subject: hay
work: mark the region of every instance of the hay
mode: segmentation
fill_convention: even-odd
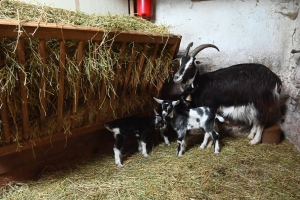
[[[175,157],[176,141],[169,147],[162,144],[152,148],[148,158],[144,158],[140,153],[129,154],[125,152],[124,168],[115,167],[113,155],[102,156],[79,165],[75,169],[62,170],[55,173],[43,175],[40,180],[24,183],[7,185],[8,190],[2,191],[0,198],[5,199],[127,199],[209,199],[300,199],[300,175],[299,166],[300,160],[300,154],[291,143],[284,141],[278,145],[261,144],[253,146],[248,146],[248,140],[244,138],[226,138],[221,141],[222,148],[220,154],[214,156],[212,148],[199,149],[199,136],[192,136],[189,141],[197,141],[196,147],[191,144],[190,149],[181,157]]]
[[[22,24],[31,21],[37,22],[56,23],[66,25],[99,27],[105,29],[103,40],[96,42],[92,40],[85,41],[82,62],[82,69],[78,68],[77,52],[78,40],[65,40],[66,52],[65,77],[64,84],[63,127],[65,133],[71,134],[70,129],[71,118],[75,117],[77,122],[76,127],[82,126],[85,110],[85,104],[88,99],[88,93],[92,91],[92,99],[88,100],[93,103],[89,117],[89,124],[95,123],[97,110],[102,109],[100,120],[104,120],[108,117],[106,112],[108,107],[112,108],[113,118],[134,114],[138,107],[141,112],[147,100],[141,96],[143,84],[152,84],[156,87],[163,81],[169,77],[169,65],[172,58],[169,52],[170,47],[161,44],[156,59],[152,59],[154,44],[147,45],[147,53],[143,53],[143,45],[132,43],[126,44],[125,55],[121,55],[121,43],[112,42],[114,38],[107,40],[108,33],[113,29],[124,31],[137,31],[147,33],[158,33],[162,35],[169,35],[167,26],[159,26],[141,18],[123,15],[89,15],[85,13],[53,8],[43,5],[32,5],[17,1],[5,0],[0,2],[0,19],[12,19],[17,20]],[[35,140],[42,136],[52,134],[61,130],[56,124],[59,81],[59,74],[60,40],[53,38],[46,41],[47,58],[45,62],[39,53],[39,40],[35,38],[25,38],[24,42],[26,61],[24,67],[19,64],[16,53],[17,40],[13,38],[0,38],[0,93],[5,94],[7,100],[9,112],[8,114],[9,122],[11,140],[18,143],[22,141],[22,119],[19,75],[23,74],[25,78],[24,86],[27,90],[29,120],[30,126],[30,140]],[[118,99],[121,94],[120,88],[127,78],[129,81],[124,100],[121,115],[117,115],[117,108],[118,102],[109,102],[112,94]],[[41,133],[39,128],[40,112],[44,112],[46,116],[46,133]],[[42,107],[41,79],[45,79],[45,91],[46,107]],[[99,93],[105,79],[105,94],[103,100],[99,103]],[[145,65],[139,75],[139,60],[141,56],[145,56]],[[118,68],[121,68],[117,88],[114,88],[115,73]],[[78,108],[76,116],[72,116],[72,106],[78,98]],[[133,62],[131,77],[126,77],[126,69]],[[5,143],[0,132],[0,145]],[[128,97],[133,93],[135,94],[135,101]],[[132,51],[136,51],[135,57],[131,60]],[[151,76],[157,71],[157,77]],[[147,108],[153,104],[149,103]],[[78,92],[78,83],[80,88]]]
[[[98,27],[109,30],[116,29],[124,31],[136,31],[148,33],[166,34],[170,34],[169,27],[161,25],[157,25],[150,22],[144,19],[128,15],[119,15],[113,14],[99,15],[95,14],[89,15],[82,12],[50,7],[42,4],[36,5],[28,4],[23,2],[12,0],[4,0],[0,2],[0,19],[12,19],[19,20],[25,22],[31,21],[35,22],[56,23],[62,25],[87,26],[90,27]]]

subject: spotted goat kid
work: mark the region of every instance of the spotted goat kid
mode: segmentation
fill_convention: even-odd
[[[114,149],[115,162],[118,167],[123,167],[121,160],[121,152],[125,141],[132,136],[136,136],[138,139],[138,150],[143,153],[144,158],[148,156],[146,148],[146,141],[148,136],[154,129],[158,129],[165,126],[165,122],[156,110],[154,108],[155,117],[129,117],[117,120],[110,123],[104,124],[104,127],[108,130],[114,133],[115,141],[113,151]]]
[[[214,143],[214,153],[219,153],[220,148],[219,145],[219,135],[215,128],[215,119],[217,118],[220,122],[224,122],[224,118],[218,114],[208,107],[187,108],[185,103],[183,99],[175,101],[167,100],[163,100],[153,97],[155,101],[161,105],[162,111],[162,115],[168,125],[170,125],[174,131],[176,131],[178,139],[177,138],[178,145],[177,156],[181,156],[185,150],[185,138],[188,130],[193,130],[203,128],[205,133],[204,138],[200,148],[204,149],[207,145],[208,139],[211,135]]]

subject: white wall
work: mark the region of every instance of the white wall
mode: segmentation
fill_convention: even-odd
[[[155,4],[153,21],[158,24],[163,24],[172,26],[171,33],[182,35],[182,39],[180,51],[184,51],[186,47],[190,42],[194,42],[194,47],[201,44],[208,43],[214,44],[220,49],[220,53],[214,49],[206,49],[199,53],[196,57],[209,67],[203,70],[209,71],[239,63],[248,62],[258,62],[266,65],[273,71],[280,76],[283,83],[283,92],[290,96],[287,103],[288,108],[284,123],[281,126],[286,136],[300,149],[300,54],[291,54],[291,49],[300,49],[300,13],[298,17],[300,0],[216,0],[193,2],[190,0],[156,0]]]
[[[76,10],[84,12],[90,14],[96,13],[99,14],[105,14],[109,13],[114,14],[128,14],[128,1],[126,0],[20,0],[27,3],[38,4],[42,4],[53,7],[57,8],[61,8],[75,11]]]
[[[185,49],[188,43],[193,41],[195,45],[206,43],[212,43],[219,47],[220,54],[213,50],[204,50],[199,56],[203,56],[213,57],[216,64],[220,62],[225,65],[250,61],[259,61],[270,60],[275,67],[284,62],[286,62],[285,57],[290,55],[285,55],[282,50],[288,48],[291,42],[290,36],[295,28],[298,27],[295,20],[291,20],[278,12],[291,12],[297,9],[298,6],[292,1],[283,1],[284,3],[280,3],[269,0],[259,1],[255,0],[233,1],[223,0],[213,1],[193,2],[189,0],[166,0],[162,1],[156,0],[155,23],[170,25],[172,33],[183,35],[182,36],[181,50]]]

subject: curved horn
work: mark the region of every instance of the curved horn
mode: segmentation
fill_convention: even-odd
[[[186,55],[185,56],[187,57],[189,53],[190,48],[193,46],[193,42],[189,43],[189,44],[186,49]]]
[[[209,47],[212,47],[218,50],[219,51],[218,47],[214,46],[216,45],[210,44],[203,44],[199,46],[194,49],[190,54],[191,57],[194,57],[202,50]]]

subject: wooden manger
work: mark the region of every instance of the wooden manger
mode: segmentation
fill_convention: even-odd
[[[105,137],[101,135],[104,123],[116,119],[132,115],[152,114],[153,105],[152,96],[158,97],[164,81],[169,77],[169,64],[178,51],[181,37],[173,35],[148,34],[131,31],[105,30],[98,28],[28,22],[24,23],[14,20],[0,20],[0,48],[1,104],[0,173],[0,182],[31,179],[36,177],[47,168],[55,169],[70,161],[75,162],[85,159],[107,147]]]

